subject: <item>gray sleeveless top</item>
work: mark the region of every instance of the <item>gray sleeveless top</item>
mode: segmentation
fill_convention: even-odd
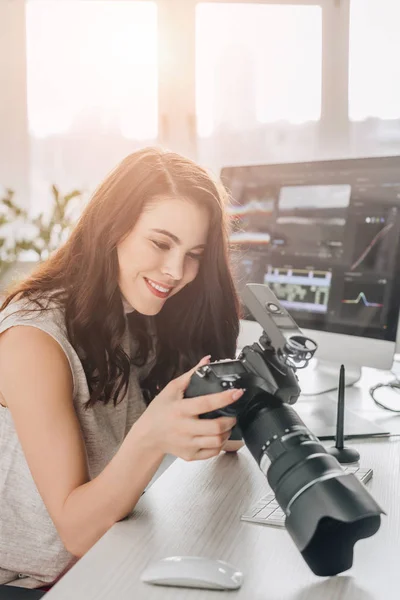
[[[10,411],[0,405],[0,582],[30,588],[42,586],[53,581],[72,565],[76,559],[65,549],[32,478],[14,427]],[[90,478],[96,477],[114,456],[131,427],[146,408],[138,382],[147,375],[154,362],[154,351],[146,366],[139,368],[132,365],[128,394],[115,408],[112,402],[106,405],[99,403],[87,410],[83,406],[90,397],[83,366],[76,352],[67,338],[63,313],[60,309],[53,308],[41,313],[36,311],[18,312],[23,307],[32,309],[32,305],[14,302],[0,313],[0,334],[12,326],[20,325],[31,326],[41,329],[57,341],[65,353],[71,369],[73,380],[73,400],[76,413],[79,420],[85,444]],[[122,345],[130,357],[134,351],[134,342],[126,329]]]

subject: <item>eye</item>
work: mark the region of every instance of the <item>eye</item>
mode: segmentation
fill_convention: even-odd
[[[204,253],[188,253],[188,257],[194,260],[200,261],[202,258]]]
[[[154,245],[159,249],[165,251],[169,250],[170,248],[170,246],[165,242],[158,241],[154,240],[151,240]]]

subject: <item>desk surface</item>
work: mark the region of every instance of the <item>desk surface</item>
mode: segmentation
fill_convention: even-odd
[[[217,599],[222,597],[271,600],[398,600],[400,592],[400,438],[361,440],[351,443],[361,451],[361,466],[374,468],[374,477],[367,487],[387,513],[377,534],[356,544],[352,569],[336,578],[318,578],[310,571],[287,532],[283,530],[240,521],[240,514],[269,490],[267,482],[245,447],[236,455],[222,455],[212,460],[187,463],[178,459],[140,499],[131,518],[117,524],[96,544],[46,596],[50,600],[100,600],[114,598],[120,600]],[[203,555],[232,562],[246,574],[241,590],[224,592],[150,586],[140,581],[141,572],[152,560],[178,554],[185,555]],[[350,395],[373,419],[374,403],[368,406],[368,397],[354,388]],[[400,420],[393,418],[396,427]]]
[[[365,419],[373,421],[377,424],[384,430],[396,434],[400,434],[400,415],[383,409],[377,406],[373,401],[369,393],[369,388],[377,383],[386,383],[395,379],[396,375],[400,377],[400,363],[395,364],[396,373],[387,371],[378,371],[374,369],[363,369],[360,381],[353,385],[346,388],[345,399],[346,410],[347,409],[358,414]],[[325,421],[332,422],[332,431],[334,431],[336,419],[337,401],[337,391],[327,393],[315,396],[309,396],[301,397],[293,407],[307,424],[307,415],[313,413],[320,416],[315,420],[319,423],[321,412],[327,409],[329,416]],[[400,394],[398,394],[399,404],[398,408],[400,409]],[[346,419],[345,421],[345,434],[346,432]],[[313,431],[311,424],[312,420],[309,427]],[[382,394],[387,393],[382,390]],[[318,431],[314,432],[318,435]]]

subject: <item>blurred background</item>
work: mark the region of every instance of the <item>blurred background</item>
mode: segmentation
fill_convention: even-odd
[[[120,158],[144,145],[160,143],[192,157],[218,174],[223,165],[317,160],[333,158],[400,154],[400,49],[400,3],[396,0],[302,0],[278,1],[118,0],[0,0],[0,186],[13,189],[20,204],[35,211],[45,210],[51,201],[51,184],[55,184],[63,190],[91,191]]]

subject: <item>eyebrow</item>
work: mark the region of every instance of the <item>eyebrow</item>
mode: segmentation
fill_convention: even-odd
[[[172,240],[177,244],[180,245],[182,244],[181,240],[175,235],[172,233],[166,230],[162,229],[152,229],[154,232],[162,234],[168,237]],[[203,249],[205,248],[205,244],[201,244],[194,247],[192,248],[195,249]]]

